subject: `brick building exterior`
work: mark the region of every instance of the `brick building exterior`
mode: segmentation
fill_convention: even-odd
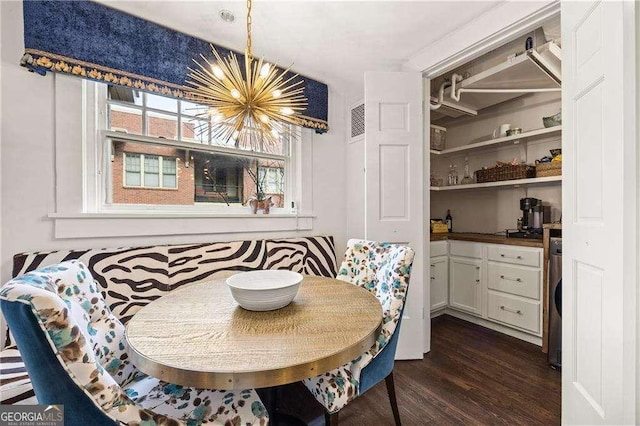
[[[256,195],[256,184],[247,169],[255,176],[258,162],[252,160],[248,163],[237,161],[233,158],[215,154],[193,151],[172,147],[121,141],[115,141],[112,164],[112,202],[118,204],[190,205],[198,203],[246,204],[248,200]],[[126,185],[125,168],[125,153],[159,156],[165,159],[175,159],[176,180],[177,188],[147,187]],[[134,112],[111,109],[110,114],[110,128],[114,130],[123,130],[132,134],[143,134],[142,115]],[[177,126],[176,119],[169,119],[151,114],[147,118],[147,132],[149,136],[162,137],[169,140],[177,140]],[[188,123],[182,123],[182,134],[183,138],[196,138],[194,128]],[[282,193],[270,194],[274,206],[283,208],[284,202]],[[268,160],[259,160],[260,166],[274,166]]]
[[[194,205],[194,167],[186,167],[184,161],[185,151],[180,149],[127,142],[114,142],[114,155],[112,163],[112,179],[113,184],[112,203],[149,204],[178,205]],[[133,153],[155,155],[167,158],[176,158],[177,188],[151,188],[129,187],[125,186],[124,157],[124,152]]]

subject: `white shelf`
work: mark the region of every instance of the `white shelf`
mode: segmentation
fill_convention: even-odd
[[[440,151],[430,150],[430,153],[436,155],[444,155],[467,151],[471,151],[489,147],[496,147],[509,144],[517,144],[524,140],[530,139],[538,137],[551,135],[562,132],[562,125],[534,130],[515,135],[498,138],[476,143],[461,146]]]
[[[434,187],[430,187],[430,191],[444,191],[459,190],[485,188],[509,186],[517,187],[525,185],[539,185],[561,183],[562,179],[562,176],[550,176],[548,177],[532,178],[492,182],[450,186]]]

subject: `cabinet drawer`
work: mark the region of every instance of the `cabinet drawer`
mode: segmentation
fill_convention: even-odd
[[[522,296],[538,300],[540,300],[540,283],[541,273],[539,269],[531,269],[499,263],[489,262],[488,267],[488,288],[499,291]]]
[[[436,241],[430,243],[430,257],[444,256],[447,255],[447,241]]]
[[[528,249],[508,246],[489,244],[488,247],[488,260],[536,267],[540,267],[540,257],[541,249]]]
[[[449,252],[451,256],[457,256],[464,257],[481,259],[483,256],[482,252],[483,244],[479,243],[458,241],[449,241]]]
[[[488,297],[488,307],[487,314],[488,318],[526,330],[540,336],[540,303],[532,301],[522,300],[505,294],[489,292]]]

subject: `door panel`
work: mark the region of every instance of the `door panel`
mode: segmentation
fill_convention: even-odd
[[[402,322],[396,357],[400,359],[420,359],[423,355],[424,345],[423,301],[425,246],[423,211],[424,186],[423,171],[422,77],[420,73],[402,72],[367,72],[365,79],[365,238],[372,240],[407,244],[415,250],[415,254],[406,305]]]
[[[562,104],[563,126],[563,265],[562,326],[563,424],[613,424],[636,423],[636,287],[637,283],[636,174],[635,107],[635,35],[633,2],[562,2],[563,82]]]
[[[379,145],[380,180],[379,184],[381,193],[380,202],[380,209],[379,216],[381,221],[392,220],[409,220],[409,209],[410,207],[408,189],[409,179],[409,146],[405,145]]]

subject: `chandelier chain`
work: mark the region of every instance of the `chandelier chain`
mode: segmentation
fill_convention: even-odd
[[[253,57],[252,53],[252,49],[251,26],[252,20],[251,18],[252,0],[247,0],[247,50],[246,52],[248,57],[251,58]]]

